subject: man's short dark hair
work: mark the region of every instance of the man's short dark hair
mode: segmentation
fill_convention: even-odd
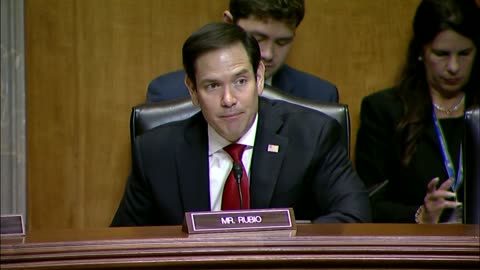
[[[304,0],[231,0],[230,3],[229,10],[233,17],[233,22],[237,23],[239,19],[245,19],[252,16],[262,20],[273,18],[273,19],[284,22],[293,27],[297,27],[303,19],[305,11],[305,7]]]
[[[185,42],[182,49],[183,61],[183,66],[188,77],[196,87],[195,66],[196,60],[202,55],[215,50],[229,47],[237,43],[242,44],[246,51],[252,65],[253,71],[256,74],[260,60],[260,48],[255,38],[240,27],[234,24],[226,23],[210,23],[202,27],[193,33]]]

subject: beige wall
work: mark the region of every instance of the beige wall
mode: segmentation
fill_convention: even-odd
[[[143,101],[149,81],[157,75],[181,67],[181,46],[186,37],[195,29],[207,22],[221,20],[223,10],[227,8],[228,0],[100,0],[25,0],[26,23],[27,155],[28,217],[30,230],[49,228],[83,228],[108,226],[121,197],[130,167],[129,120],[131,107]],[[307,10],[305,19],[298,30],[296,41],[288,61],[291,65],[334,82],[339,88],[341,102],[349,105],[351,111],[353,144],[358,126],[358,115],[361,98],[374,91],[391,85],[402,61],[409,35],[411,18],[419,0],[306,0]]]

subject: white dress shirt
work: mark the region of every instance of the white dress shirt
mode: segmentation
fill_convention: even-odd
[[[209,125],[208,126],[209,163],[210,203],[212,212],[221,210],[224,185],[233,166],[233,160],[227,152],[222,149],[231,143],[222,137]],[[242,156],[242,162],[249,177],[250,175],[250,167],[258,120],[258,113],[255,117],[254,122],[250,128],[236,143],[246,145],[245,149]]]
[[[265,84],[271,86],[272,86],[272,80],[273,76],[269,77],[271,78],[265,79],[264,85]]]

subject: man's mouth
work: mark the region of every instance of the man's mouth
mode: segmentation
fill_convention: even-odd
[[[232,119],[237,117],[241,115],[241,113],[239,112],[232,112],[230,113],[224,114],[220,117],[222,118],[227,119]]]

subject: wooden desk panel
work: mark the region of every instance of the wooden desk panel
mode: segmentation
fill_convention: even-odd
[[[108,228],[91,230],[39,231],[30,232],[27,236],[14,238],[1,238],[1,269],[267,269],[448,269],[477,269],[480,264],[480,230],[478,225],[355,224],[320,224],[318,225],[299,225],[296,232],[279,232],[216,234],[190,236],[182,232],[180,226],[152,227]]]

